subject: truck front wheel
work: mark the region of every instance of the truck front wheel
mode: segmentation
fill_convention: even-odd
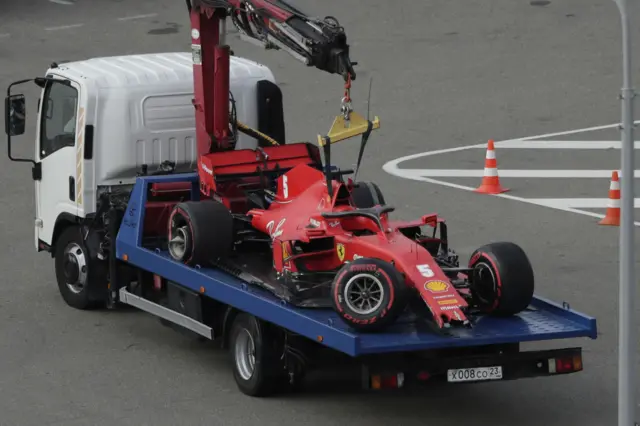
[[[107,291],[107,268],[105,263],[96,258],[91,256],[83,240],[81,230],[78,226],[69,226],[61,234],[56,242],[54,258],[56,277],[59,290],[64,301],[71,307],[84,310],[97,308],[104,304]]]

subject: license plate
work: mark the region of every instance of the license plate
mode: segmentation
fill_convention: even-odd
[[[475,381],[498,380],[502,379],[502,366],[496,366],[494,367],[482,367],[474,368],[452,369],[448,370],[448,382],[460,382]]]

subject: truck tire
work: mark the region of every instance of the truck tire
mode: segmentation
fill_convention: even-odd
[[[234,236],[233,227],[233,217],[225,205],[211,199],[199,201],[190,201],[177,204],[172,211],[169,220],[168,238],[170,255],[175,260],[192,266],[197,265],[203,265],[211,261],[227,256],[232,249]]]
[[[229,341],[229,350],[233,366],[233,372],[236,383],[241,392],[248,396],[261,397],[269,396],[285,388],[284,376],[285,371],[280,358],[283,352],[278,350],[278,340],[270,338],[269,331],[265,323],[253,316],[245,313],[239,313],[235,317],[230,330]]]
[[[385,205],[385,199],[379,187],[375,183],[369,182],[357,182],[351,193],[352,199],[356,208],[370,208],[376,205]]]
[[[379,259],[371,258],[359,258],[343,266],[336,275],[332,284],[331,300],[334,308],[342,320],[358,331],[371,332],[379,330],[395,321],[406,306],[407,296],[407,288],[398,270],[389,263]]]
[[[85,310],[100,308],[105,305],[108,288],[108,265],[90,253],[83,241],[81,228],[75,225],[65,228],[56,241],[54,254],[55,270],[58,287],[63,300],[70,306],[78,309]]]
[[[529,260],[522,248],[512,242],[495,242],[483,246],[474,251],[470,258],[469,267],[474,269],[470,272],[471,290],[476,306],[484,312],[499,316],[512,316],[526,309],[532,301],[534,290],[534,272]]]

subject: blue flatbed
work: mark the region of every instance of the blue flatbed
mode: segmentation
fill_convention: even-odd
[[[584,337],[597,339],[597,326],[594,318],[542,298],[535,297],[530,309],[516,316],[508,318],[482,317],[469,329],[450,329],[443,335],[419,325],[409,318],[402,318],[383,332],[370,333],[359,333],[351,329],[331,309],[301,308],[290,305],[264,289],[249,284],[222,270],[190,267],[172,260],[167,252],[143,247],[142,240],[145,207],[149,184],[191,181],[193,185],[192,196],[198,198],[197,174],[183,174],[139,177],[134,187],[116,242],[116,257],[127,263],[160,276],[209,297],[351,356],[459,347],[464,347]]]

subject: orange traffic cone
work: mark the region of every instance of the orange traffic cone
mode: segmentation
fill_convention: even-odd
[[[489,139],[485,160],[484,175],[480,186],[475,191],[475,192],[487,194],[497,194],[509,191],[509,189],[504,188],[500,185],[497,167],[497,162],[495,152],[494,141]]]
[[[621,213],[620,208],[620,185],[618,171],[613,171],[611,179],[609,193],[609,199],[605,216],[599,223],[601,225],[619,226]]]

